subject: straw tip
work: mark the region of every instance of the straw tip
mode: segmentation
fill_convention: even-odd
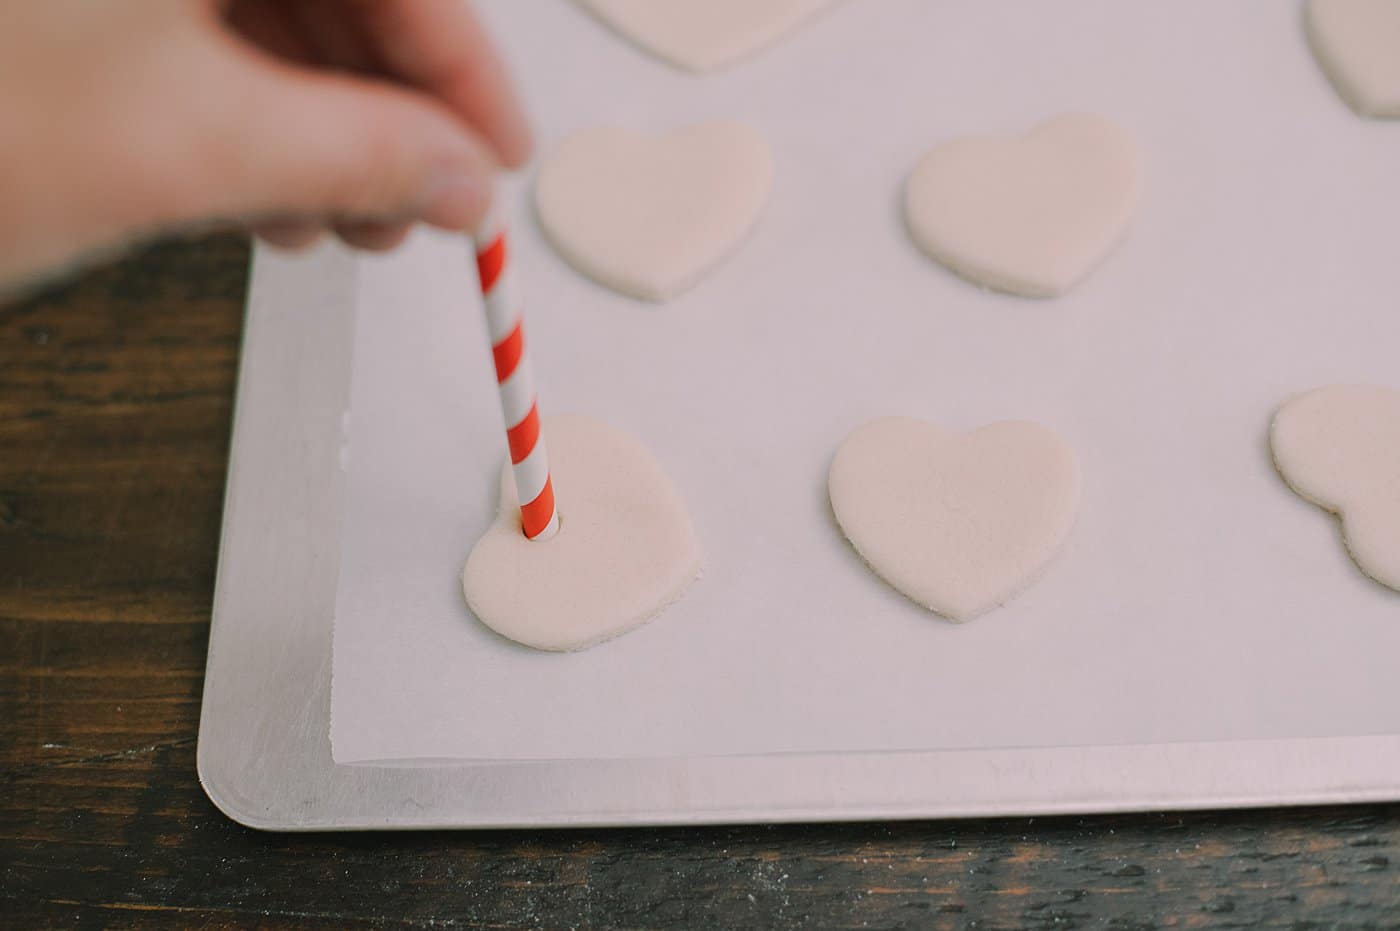
[[[548,524],[537,533],[533,535],[526,534],[527,538],[533,542],[545,541],[552,538],[559,532],[560,526],[559,516],[557,510],[552,514]]]

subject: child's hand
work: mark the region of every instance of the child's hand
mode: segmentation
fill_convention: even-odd
[[[473,227],[485,212],[494,168],[519,166],[530,155],[530,134],[506,75],[464,0],[28,0],[0,5],[0,287],[73,259],[81,253],[172,226],[229,220],[244,223],[273,243],[293,247],[307,244],[328,228],[356,246],[385,249],[399,241],[413,220],[462,231]]]

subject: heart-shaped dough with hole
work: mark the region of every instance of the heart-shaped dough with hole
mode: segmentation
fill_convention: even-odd
[[[610,288],[640,298],[660,301],[691,286],[735,248],[757,221],[771,188],[773,169],[769,147],[755,131],[737,122],[712,122],[689,127],[661,136],[647,136],[616,128],[597,128],[575,133],[558,146],[543,165],[536,186],[536,207],[543,229],[559,253],[578,270]]]
[[[1310,44],[1323,69],[1342,98],[1360,115],[1384,118],[1400,118],[1400,3],[1395,0],[1310,0],[1307,9],[1307,31]]]
[[[702,72],[724,67],[773,43],[834,0],[577,0],[580,4],[617,32],[639,47],[676,66],[693,71]]]
[[[1029,297],[1052,297],[1064,294],[1102,262],[1123,236],[1139,201],[1143,174],[1142,159],[1135,141],[1113,121],[1095,115],[1069,114],[1049,120],[1021,137],[966,137],[941,144],[925,155],[908,178],[905,200],[906,221],[914,241],[930,257],[970,280],[993,289]]]
[[[498,517],[472,549],[463,573],[463,589],[468,604],[482,622],[508,639],[542,650],[574,652],[613,638],[645,623],[677,599],[700,572],[701,552],[686,508],[661,466],[636,439],[602,422],[582,416],[546,417],[543,428],[560,515],[560,530],[548,540],[528,540],[523,534],[514,479],[509,463],[503,469]]]
[[[1280,408],[1272,424],[1270,439],[1275,464],[1287,484],[1303,498],[1339,516],[1345,545],[1360,570],[1381,584],[1400,592],[1400,391],[1375,386],[1341,385],[1316,389],[1293,398]]]
[[[915,602],[954,621],[966,621],[1009,600],[1038,578],[1066,538],[1074,522],[1080,496],[1080,471],[1075,453],[1050,430],[1033,422],[999,422],[961,436],[920,420],[896,417],[873,421],[855,430],[842,444],[831,464],[828,481],[831,504],[837,521],[854,548],[880,577]]]

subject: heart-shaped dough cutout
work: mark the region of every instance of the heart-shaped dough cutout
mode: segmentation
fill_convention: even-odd
[[[1141,155],[1133,139],[1112,121],[1094,115],[1070,114],[1047,121],[1022,137],[967,137],[944,143],[923,156],[907,181],[905,206],[907,223],[914,241],[932,258],[974,282],[998,290],[1030,297],[1053,297],[1065,293],[1102,261],[1122,237],[1140,199],[1143,172]]]
[[[1342,385],[1319,388],[1286,402],[1275,416],[1270,437],[1274,460],[1283,479],[1301,497],[1337,515],[1341,519],[1344,542],[1354,561],[1367,576],[1400,592],[1400,391],[1371,386]]]
[[[831,0],[579,0],[580,4],[617,32],[641,48],[678,67],[700,72],[724,67],[773,43],[833,1]]]
[[[522,532],[514,478],[508,464],[502,474],[499,516],[472,549],[462,576],[466,601],[481,622],[509,639],[544,651],[572,651],[586,648],[639,627],[677,599],[700,572],[701,554],[686,508],[663,469],[636,439],[591,417],[548,417],[543,426],[561,522],[559,532],[546,541],[528,541]]]
[[[967,435],[956,435],[923,421],[901,417],[877,420],[860,427],[845,440],[833,460],[829,475],[829,495],[836,519],[856,550],[879,576],[915,602],[954,621],[966,621],[1003,603],[1034,582],[1061,546],[1073,525],[1080,495],[1080,471],[1074,452],[1050,430],[1031,422],[996,422]]]
[[[1364,116],[1400,118],[1400,3],[1395,0],[1310,0],[1307,10],[1307,31],[1310,43],[1323,69],[1339,93],[1356,112]]]
[[[557,250],[577,269],[608,287],[641,298],[660,301],[690,286],[735,248],[755,223],[771,189],[773,169],[769,147],[752,129],[730,121],[696,125],[659,137],[642,136],[616,127],[582,131],[566,139],[545,162],[536,185],[536,206],[542,226]]]

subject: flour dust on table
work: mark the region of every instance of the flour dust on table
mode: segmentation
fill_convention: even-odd
[[[1096,115],[1068,114],[1047,121],[1020,137],[980,136],[959,138],[938,145],[924,156],[908,178],[905,194],[906,221],[913,240],[930,257],[972,281],[993,289],[1029,297],[1056,297],[1067,292],[1104,260],[1123,236],[1138,203],[1143,182],[1142,158],[1134,139],[1114,122]]]
[[[1359,115],[1383,118],[1400,118],[1400,3],[1395,0],[1310,0],[1307,7],[1306,22],[1309,41],[1323,69],[1340,95]]]
[[[750,55],[781,38],[834,0],[577,0],[580,4],[620,34],[641,48],[678,67],[699,72],[721,68]]]
[[[1053,432],[1035,423],[1020,421],[997,422],[965,435],[952,434],[933,424],[911,418],[895,417],[873,421],[855,430],[842,444],[829,469],[829,497],[838,524],[859,554],[879,576],[913,601],[953,621],[967,621],[1005,602],[1030,585],[1043,571],[1071,531],[1080,498],[1081,474],[1075,453]]]
[[[472,549],[462,575],[467,604],[483,623],[508,639],[542,650],[575,652],[639,627],[677,599],[701,571],[701,551],[687,510],[662,467],[636,439],[602,422],[582,416],[556,416],[543,420],[560,514],[560,531],[547,541],[529,540],[523,535],[513,474],[508,464],[502,472],[498,517]]]
[[[1339,385],[1316,389],[1293,398],[1280,408],[1271,427],[1271,444],[1276,466],[1288,485],[1300,496],[1340,517],[1345,546],[1361,571],[1383,585],[1400,592],[1400,391],[1365,385]]]
[[[588,129],[570,136],[547,157],[536,185],[536,207],[542,228],[558,252],[579,271],[616,291],[658,302],[690,287],[736,248],[758,219],[772,186],[773,162],[768,144],[753,130],[739,122],[717,121],[690,126],[661,136],[648,136],[613,127]]]

